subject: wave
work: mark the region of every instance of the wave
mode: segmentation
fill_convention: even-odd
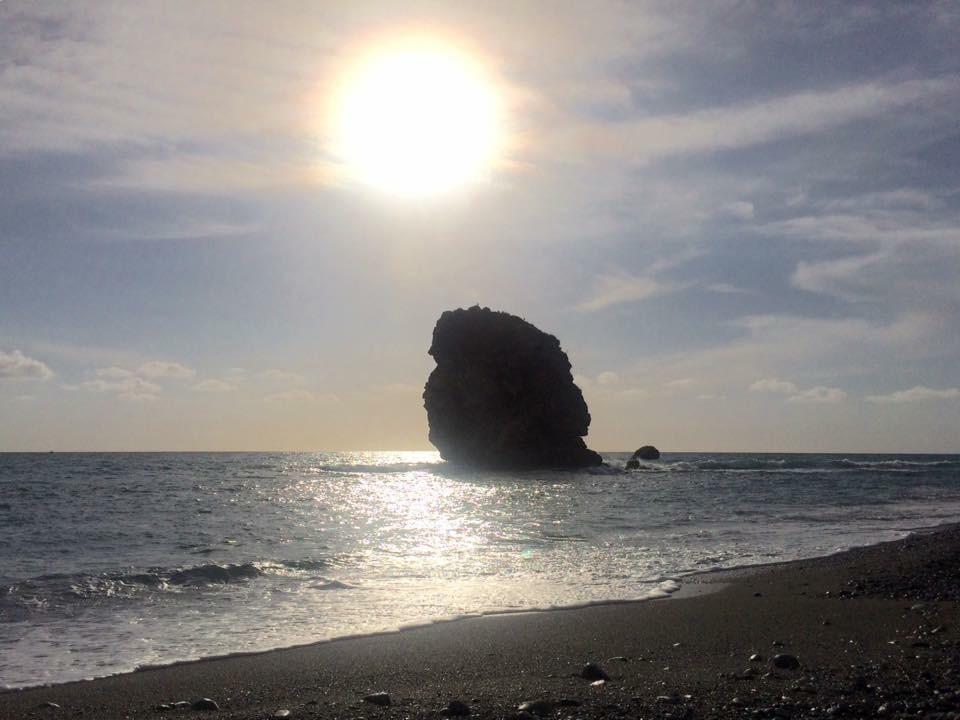
[[[925,461],[898,459],[876,460],[855,460],[847,458],[843,458],[836,463],[842,466],[850,466],[860,468],[880,469],[891,468],[920,468],[943,467],[951,466],[960,467],[960,461],[956,460],[933,460]]]
[[[64,611],[84,602],[131,599],[156,593],[197,592],[236,583],[246,583],[266,575],[283,576],[310,583],[313,589],[348,589],[353,587],[339,581],[327,578],[315,572],[329,566],[325,560],[264,561],[224,564],[209,563],[193,566],[170,568],[153,568],[137,571],[108,571],[96,574],[46,574],[0,586],[0,622],[16,621],[36,612]]]
[[[960,469],[960,459],[946,458],[923,460],[896,458],[865,458],[831,457],[811,455],[790,457],[762,457],[752,456],[721,458],[699,458],[665,459],[657,461],[641,461],[637,468],[625,469],[626,460],[614,459],[609,460],[613,466],[630,472],[649,473],[693,473],[702,472],[796,474],[855,472],[918,473],[950,469]]]

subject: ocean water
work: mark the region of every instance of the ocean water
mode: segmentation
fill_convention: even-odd
[[[636,470],[623,470],[628,454],[604,454],[609,466],[578,472],[491,473],[461,470],[444,464],[435,453],[318,453],[0,454],[0,687],[11,688],[88,678],[200,657],[262,650],[473,615],[662,596],[676,589],[684,575],[702,570],[810,557],[899,537],[912,530],[960,520],[960,456],[669,454]]]

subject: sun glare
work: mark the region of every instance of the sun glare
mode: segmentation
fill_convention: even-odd
[[[348,76],[337,103],[336,152],[352,178],[391,193],[410,195],[426,195],[448,191],[483,177],[489,171],[497,153],[501,134],[498,102],[492,87],[475,63],[455,50],[434,45],[396,47],[369,54],[362,59]]]

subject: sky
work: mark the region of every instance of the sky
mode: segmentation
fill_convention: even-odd
[[[593,416],[588,445],[601,451],[628,450],[650,443],[665,451],[960,452],[960,6],[953,2],[406,2],[43,2],[0,1],[0,451],[429,449],[421,391],[434,362],[426,353],[441,311],[478,304],[519,315],[560,339]],[[411,33],[428,34],[474,59],[498,98],[504,142],[483,174],[450,191],[417,197],[385,192],[346,174],[330,121],[331,104],[356,58],[372,46]]]

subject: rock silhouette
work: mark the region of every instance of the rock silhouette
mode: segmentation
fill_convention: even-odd
[[[655,460],[660,458],[660,452],[656,447],[649,445],[645,445],[636,450],[632,455],[632,459],[647,460]]]
[[[602,457],[587,448],[582,438],[587,432],[591,418],[580,390],[573,382],[570,363],[555,337],[543,332],[519,317],[477,306],[443,312],[435,327],[429,353],[438,364],[427,380],[423,397],[429,424],[429,438],[446,461],[494,469],[573,468],[602,464]]]

